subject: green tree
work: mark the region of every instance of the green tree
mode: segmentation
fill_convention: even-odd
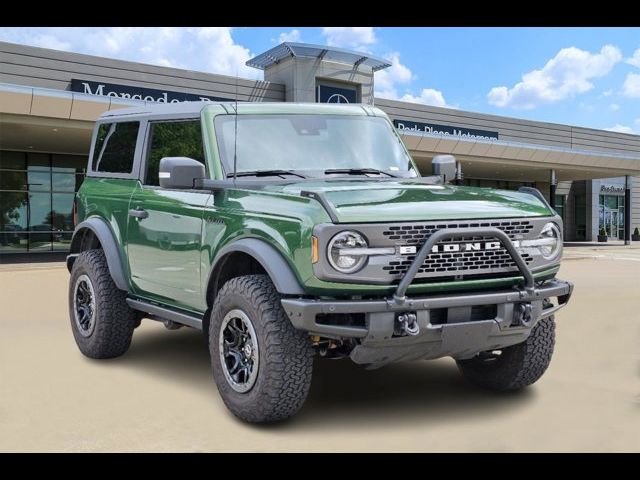
[[[19,192],[2,192],[0,195],[0,229],[4,229],[5,225],[10,225],[15,223],[19,223],[20,217],[26,217],[26,213],[27,197],[25,193]]]
[[[58,214],[55,210],[51,210],[46,217],[46,222],[50,225],[55,229],[64,229],[65,223],[67,219],[67,215],[59,213]]]

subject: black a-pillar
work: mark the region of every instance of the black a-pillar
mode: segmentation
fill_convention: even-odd
[[[624,198],[625,198],[624,221],[624,239],[625,245],[630,245],[631,241],[631,176],[627,175],[625,177],[625,193]]]
[[[556,194],[557,182],[556,173],[554,169],[550,169],[550,176],[549,199],[549,203],[551,207],[555,210],[556,204]]]

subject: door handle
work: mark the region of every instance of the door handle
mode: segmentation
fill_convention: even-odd
[[[135,208],[137,209],[131,209],[128,211],[128,215],[132,217],[143,219],[147,218],[149,215],[147,211],[143,209],[139,208]]]

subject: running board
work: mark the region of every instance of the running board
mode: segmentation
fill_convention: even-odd
[[[202,330],[202,319],[185,313],[182,313],[167,309],[144,301],[127,298],[126,300],[129,306],[134,309],[140,311],[168,320],[200,330]]]

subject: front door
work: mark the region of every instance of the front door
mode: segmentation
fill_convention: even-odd
[[[134,294],[180,308],[200,312],[207,308],[202,290],[200,257],[203,228],[203,213],[212,192],[192,190],[172,190],[159,187],[158,170],[160,159],[169,156],[181,156],[193,158],[204,163],[200,125],[200,120],[187,121],[155,122],[149,123],[146,159],[143,163],[141,179],[130,199],[127,249]]]
[[[200,282],[200,253],[203,224],[203,211],[210,193],[170,191],[139,184],[132,197],[129,208],[128,239],[127,249],[132,281],[136,294],[146,297],[157,299],[177,307],[198,311],[202,305],[202,294]]]
[[[604,216],[603,214],[604,222],[604,227],[607,232],[607,236],[611,239],[617,239],[618,235],[618,228],[619,220],[618,211],[611,209],[607,207],[603,207],[604,211]]]
[[[617,239],[618,237],[619,221],[619,215],[617,210],[611,210],[610,223],[610,225],[608,229],[609,238],[613,239]]]

